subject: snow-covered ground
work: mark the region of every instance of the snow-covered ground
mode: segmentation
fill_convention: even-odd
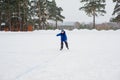
[[[67,50],[64,46],[64,49],[61,51],[59,50],[60,46],[60,37],[56,37],[56,34],[60,32],[59,30],[50,30],[44,31],[46,30],[40,30],[42,31],[26,32],[0,32],[0,80],[120,80],[120,30],[115,31],[109,30],[111,31],[102,31],[90,30],[92,31],[86,30],[80,30],[66,31],[68,38],[69,48],[71,49]]]

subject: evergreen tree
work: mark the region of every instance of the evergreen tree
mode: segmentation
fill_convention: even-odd
[[[78,9],[80,10],[84,10],[88,16],[93,16],[93,28],[95,28],[95,17],[99,15],[98,14],[102,15],[102,17],[105,12],[106,14],[105,8],[105,4],[106,6],[105,1],[106,0],[81,0],[80,2],[85,4],[83,6]]]
[[[113,0],[113,2],[116,2],[115,9],[114,7],[113,15],[117,15],[116,16],[114,19],[113,17],[111,21],[116,22],[120,22],[120,0]]]
[[[32,0],[31,3],[31,8],[30,6],[31,10],[30,8],[31,12],[31,15],[33,19],[34,25],[37,24],[39,25],[39,29],[45,29],[46,28],[47,20],[47,16],[48,16],[47,12],[47,8],[48,0]]]
[[[64,10],[60,7],[57,7],[55,0],[52,0],[52,2],[49,2],[48,7],[47,7],[49,15],[48,13],[49,17],[49,19],[55,21],[56,23],[56,29],[57,27],[57,22],[59,21],[63,21],[63,20],[65,17],[61,15],[61,12]]]

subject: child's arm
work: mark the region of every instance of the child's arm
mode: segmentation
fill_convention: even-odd
[[[62,34],[60,33],[55,36],[60,36]]]

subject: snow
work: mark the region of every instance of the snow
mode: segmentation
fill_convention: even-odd
[[[59,30],[39,30],[41,31],[25,32],[0,32],[0,80],[120,80],[120,38],[119,33],[120,35],[120,30],[115,31],[111,30],[107,31],[85,30],[76,30],[70,31],[66,30],[66,31],[68,38],[69,48],[71,49],[67,50],[64,45],[64,49],[61,51],[59,50],[60,46],[60,37],[56,37],[56,34],[60,32]]]

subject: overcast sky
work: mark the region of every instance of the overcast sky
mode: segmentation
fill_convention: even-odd
[[[80,0],[56,0],[57,5],[58,7],[62,7],[63,9],[62,15],[65,16],[64,22],[65,21],[72,21],[76,22],[76,21],[80,22],[89,23],[93,21],[92,18],[93,17],[88,17],[85,13],[84,11],[80,11],[79,9],[81,5]],[[112,0],[107,0],[106,3],[107,4],[106,7],[107,14],[103,15],[105,16],[100,16],[96,18],[96,23],[98,23],[109,22],[109,21],[112,16],[112,14],[114,7],[115,4],[112,3]]]

